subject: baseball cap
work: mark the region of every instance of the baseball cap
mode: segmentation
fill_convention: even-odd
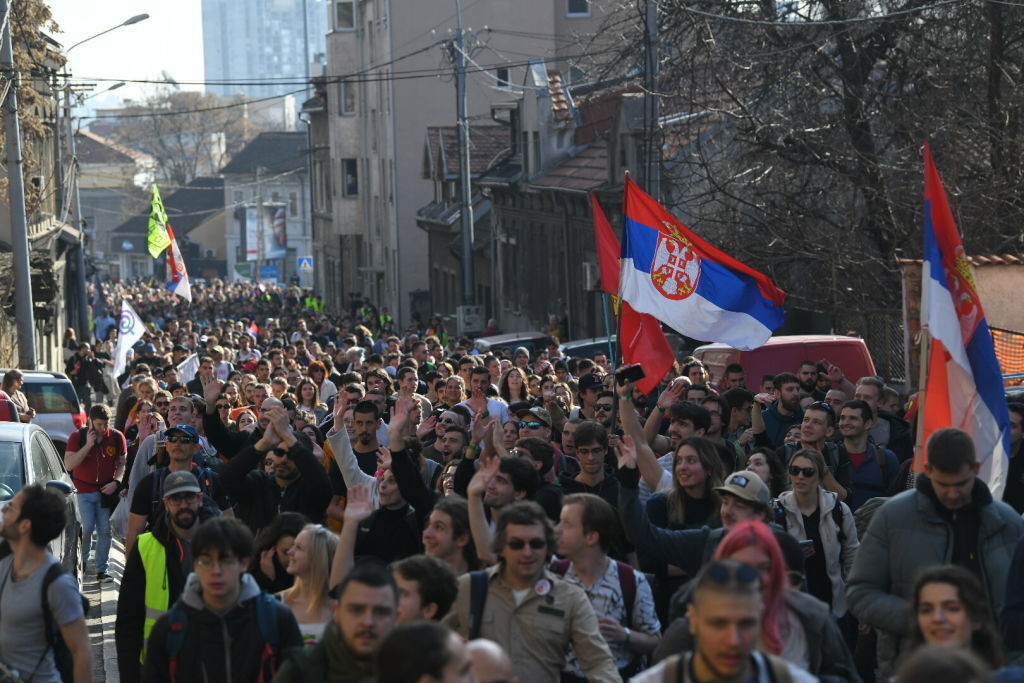
[[[742,470],[733,473],[727,478],[722,486],[715,487],[714,491],[729,493],[749,502],[767,507],[771,497],[767,486],[757,473],[747,470]]]
[[[147,343],[143,348],[146,353],[155,354],[156,352],[156,346],[151,343]]]
[[[165,435],[169,435],[173,432],[177,432],[190,437],[197,442],[199,441],[199,435],[196,429],[192,425],[183,423],[169,428],[165,430]]]
[[[223,354],[224,350],[222,346],[218,345],[212,347],[211,351]]]
[[[549,412],[544,408],[539,406],[535,406],[527,409],[522,409],[516,412],[517,417],[533,417],[549,427],[552,427],[552,422]]]
[[[175,344],[172,349],[172,351],[178,352],[176,351],[186,352],[188,351],[187,347],[181,344]]]
[[[594,373],[588,373],[579,377],[578,384],[580,392],[590,389],[604,389],[604,384],[600,376]]]
[[[176,494],[183,493],[201,493],[201,489],[195,476],[189,471],[177,471],[167,474],[164,480],[163,498],[167,498]]]

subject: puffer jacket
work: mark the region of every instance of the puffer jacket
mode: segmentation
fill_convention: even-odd
[[[919,474],[915,488],[893,497],[875,512],[855,558],[847,584],[847,599],[850,609],[860,622],[878,629],[879,676],[891,677],[901,641],[910,631],[910,601],[916,576],[922,568],[951,562],[954,548],[953,525],[940,514],[931,483],[926,476]],[[981,575],[994,614],[998,614],[1004,603],[1006,585],[1017,540],[1024,534],[1024,519],[1005,503],[994,501],[988,488],[980,479],[976,479],[970,504],[978,524],[976,534]]]
[[[818,504],[819,514],[819,532],[824,550],[826,569],[832,588],[832,614],[838,618],[847,612],[847,603],[845,595],[845,578],[849,575],[859,543],[854,515],[846,505],[839,501],[836,494],[819,488]],[[808,538],[804,525],[803,516],[799,509],[795,495],[792,491],[785,491],[779,497],[778,502],[785,512],[786,531],[798,540],[804,540]],[[839,534],[833,511],[836,505],[841,506],[841,513],[843,540],[840,545]]]
[[[261,591],[250,574],[242,574],[238,603],[223,616],[206,607],[201,595],[199,577],[194,573],[189,575],[179,601],[184,607],[187,618],[185,641],[177,656],[176,675],[172,680],[170,658],[167,649],[167,641],[170,625],[167,613],[158,619],[149,639],[142,681],[213,683],[252,683],[259,680],[270,680],[273,673],[267,669],[281,668],[286,652],[302,646],[302,637],[296,621],[289,608],[282,603],[277,603],[278,642],[276,662],[263,661],[265,642],[258,623],[256,599]]]

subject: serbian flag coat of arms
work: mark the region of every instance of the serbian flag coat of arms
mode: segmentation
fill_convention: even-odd
[[[703,341],[720,342],[741,350],[749,350],[762,346],[784,320],[783,303],[786,295],[768,277],[730,257],[696,235],[627,178],[625,182],[623,240],[620,285],[620,296],[637,311],[651,315],[685,335]]]
[[[979,475],[987,482],[994,498],[1001,499],[1009,464],[1010,421],[1003,389],[1003,379],[995,353],[992,339],[955,221],[928,145],[924,146],[925,181],[924,212],[924,258],[922,266],[922,323],[926,324],[931,340],[927,365],[923,407],[923,445],[932,433],[944,427],[957,427],[969,433],[973,439],[980,468]],[[919,453],[916,466],[921,464],[925,454]]]

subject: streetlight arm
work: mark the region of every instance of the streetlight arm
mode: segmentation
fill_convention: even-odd
[[[84,43],[104,35],[121,27],[131,25],[148,19],[150,15],[147,13],[143,13],[134,16],[117,25],[80,41],[72,45],[64,51],[65,55],[75,48]]]

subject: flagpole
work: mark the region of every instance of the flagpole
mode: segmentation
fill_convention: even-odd
[[[929,330],[927,326],[922,326],[920,333],[919,369],[918,382],[918,397],[916,415],[917,419],[914,454],[914,460],[912,470],[912,476],[922,472],[925,459],[924,446],[925,399],[927,379],[927,370],[930,363],[930,351],[931,343]]]
[[[608,347],[608,356],[614,370],[617,364],[612,341],[610,321],[609,317],[608,294],[604,292],[601,293],[604,324]]]

